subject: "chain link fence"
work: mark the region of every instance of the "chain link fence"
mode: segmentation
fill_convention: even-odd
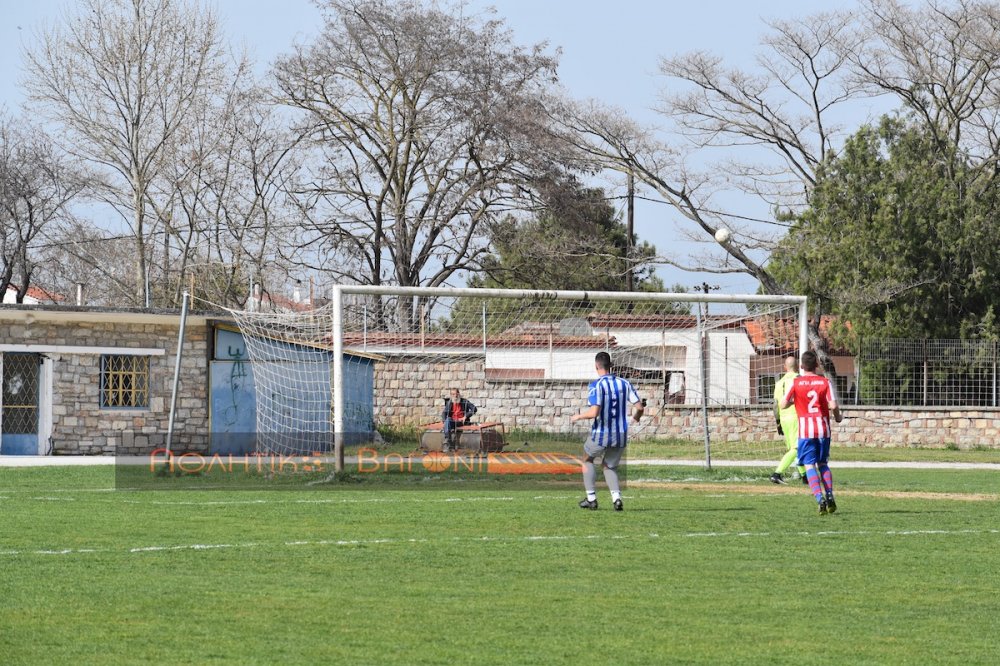
[[[862,340],[855,362],[855,384],[857,388],[850,403],[875,406],[997,407],[1000,384],[998,373],[1000,344],[994,341],[934,339],[929,340],[887,339]]]

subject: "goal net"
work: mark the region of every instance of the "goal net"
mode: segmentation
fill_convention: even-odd
[[[331,309],[328,305],[321,308],[298,312],[268,311],[230,311],[240,328],[251,369],[256,416],[255,448],[258,453],[276,455],[305,455],[331,452],[334,442],[333,417],[332,413],[333,367]]]
[[[788,296],[557,292],[345,286],[334,289],[332,303],[302,312],[234,312],[244,336],[256,385],[258,450],[271,453],[328,452],[337,433],[347,445],[385,440],[402,450],[419,448],[422,433],[440,427],[446,398],[455,390],[477,407],[474,424],[492,424],[504,434],[507,450],[578,452],[589,426],[582,421],[571,425],[570,416],[585,408],[588,383],[595,379],[594,356],[601,351],[610,353],[616,374],[629,380],[648,404],[641,425],[630,431],[630,459],[680,458],[771,459],[785,452],[773,423],[773,390],[786,356],[797,355],[805,335],[805,297]]]

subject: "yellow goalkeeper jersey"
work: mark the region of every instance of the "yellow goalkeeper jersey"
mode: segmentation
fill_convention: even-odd
[[[794,372],[788,372],[776,381],[774,393],[774,403],[775,415],[783,422],[797,422],[797,417],[796,410],[794,405],[789,405],[785,410],[780,410],[778,406],[791,386],[798,373]]]

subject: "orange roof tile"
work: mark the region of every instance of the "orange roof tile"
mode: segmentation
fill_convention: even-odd
[[[798,320],[794,318],[755,318],[745,320],[744,326],[751,341],[758,352],[787,353],[797,350],[798,346]],[[819,332],[821,337],[829,341],[829,329],[836,318],[830,315],[825,315],[820,318]],[[831,351],[840,355],[849,354],[848,350],[831,346]]]
[[[26,295],[42,303],[52,303],[57,304],[67,300],[64,295],[49,291],[43,288],[36,286],[29,286]],[[8,285],[7,292],[17,292],[17,287],[13,285]]]

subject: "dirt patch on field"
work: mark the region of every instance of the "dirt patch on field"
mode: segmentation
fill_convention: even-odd
[[[809,494],[807,488],[801,485],[772,485],[677,482],[657,481],[636,481],[628,481],[629,486],[635,488],[650,488],[720,493],[756,495],[769,494]],[[1000,494],[982,493],[951,493],[916,491],[891,491],[840,489],[835,488],[836,496],[864,496],[894,499],[916,499],[966,501],[1000,501]]]

